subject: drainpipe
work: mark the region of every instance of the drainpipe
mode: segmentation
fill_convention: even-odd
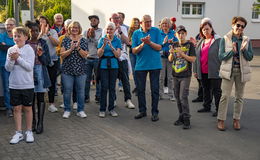
[[[240,14],[240,2],[242,1],[238,0],[237,12],[237,16],[241,15]]]

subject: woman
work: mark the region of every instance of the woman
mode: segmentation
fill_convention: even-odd
[[[64,38],[62,42],[61,53],[61,58],[63,59],[62,68],[62,79],[63,91],[64,111],[63,118],[69,118],[69,117],[71,113],[71,96],[73,89],[73,85],[76,85],[77,107],[77,116],[81,117],[82,118],[86,118],[87,116],[84,111],[84,96],[85,92],[84,92],[86,76],[85,58],[87,57],[88,53],[88,51],[87,40],[81,36],[82,29],[80,23],[76,21],[74,21],[69,25],[68,30],[68,35]]]
[[[42,38],[42,39],[46,40],[47,44],[49,48],[49,53],[51,58],[51,62],[47,67],[49,75],[51,81],[51,85],[48,92],[49,104],[48,110],[51,112],[56,112],[59,110],[55,107],[54,100],[55,94],[55,90],[57,75],[58,70],[59,66],[59,62],[58,57],[56,53],[56,45],[57,47],[59,43],[58,36],[57,32],[53,29],[50,29],[50,25],[48,19],[44,16],[39,16],[38,19],[40,22],[40,26],[41,28],[40,33],[38,38]]]
[[[222,62],[220,68],[220,75],[222,79],[222,83],[221,87],[222,91],[218,113],[218,118],[217,116],[218,121],[217,128],[222,131],[226,130],[225,129],[224,121],[226,120],[229,99],[232,89],[233,84],[235,83],[235,98],[233,116],[233,128],[236,130],[240,130],[240,119],[242,112],[243,104],[243,100],[244,90],[246,82],[250,80],[251,72],[250,68],[249,63],[253,58],[252,44],[248,37],[244,35],[244,28],[246,27],[247,23],[246,19],[242,17],[234,17],[232,20],[232,30],[229,32],[221,39],[220,44],[219,57]]]
[[[195,77],[197,77],[202,82],[202,86],[204,95],[203,100],[203,108],[198,110],[199,113],[206,112],[210,112],[211,110],[211,105],[213,97],[214,95],[214,99],[216,110],[217,111],[213,112],[212,116],[216,117],[217,115],[219,105],[219,101],[221,96],[221,79],[219,76],[220,61],[218,57],[219,45],[220,40],[220,36],[216,35],[216,34],[212,26],[212,22],[209,18],[205,18],[201,20],[200,31],[200,36],[201,38],[199,42],[197,43],[196,52],[197,57],[196,62],[194,66],[195,73]]]
[[[27,21],[25,25],[25,26],[29,28],[30,38],[27,42],[33,49],[35,53],[34,75],[34,86],[35,84],[34,91],[34,95],[32,108],[33,114],[32,130],[37,132],[35,133],[40,135],[43,131],[43,123],[45,108],[44,93],[47,92],[47,88],[51,86],[51,82],[49,78],[47,67],[51,61],[49,53],[49,49],[47,44],[46,41],[41,38],[38,39],[40,28],[39,21],[34,22],[28,21]],[[37,115],[37,128],[36,125],[36,119],[35,100],[37,96],[38,117]]]
[[[133,93],[136,95],[137,95],[136,80],[135,71],[134,73],[136,61],[136,55],[133,54],[132,51],[131,47],[132,43],[132,36],[134,31],[140,28],[140,20],[137,18],[133,18],[131,22],[131,24],[129,28],[128,36],[130,43],[128,47],[129,47],[129,54],[132,68],[134,83],[135,83],[135,87],[132,92]]]
[[[189,106],[188,99],[189,89],[192,73],[192,63],[195,62],[196,57],[195,53],[195,49],[192,43],[186,40],[187,32],[184,26],[181,25],[177,27],[176,31],[176,35],[179,41],[169,46],[172,48],[169,50],[170,54],[168,60],[173,63],[172,67],[173,69],[172,73],[173,77],[174,91],[179,112],[179,117],[177,121],[175,121],[174,125],[178,126],[183,125],[183,129],[187,129],[191,128],[190,123],[190,119]]]
[[[170,99],[171,101],[175,101],[175,97],[173,95],[173,78],[171,74],[172,72],[172,62],[171,64],[168,60],[169,52],[169,45],[179,40],[174,36],[175,32],[176,31],[171,30],[171,23],[169,18],[166,17],[162,19],[160,23],[161,31],[162,38],[164,39],[162,48],[161,53],[162,69],[160,75],[160,92],[159,90],[160,99],[165,99],[163,90],[165,77],[167,77],[168,91],[168,96],[170,96],[166,99]]]
[[[100,39],[100,40],[98,44],[98,55],[100,58],[99,70],[101,86],[101,95],[100,108],[99,117],[104,118],[107,106],[107,91],[109,91],[109,99],[108,112],[109,110],[111,116],[116,117],[119,115],[114,111],[114,109],[115,89],[116,81],[118,73],[118,69],[119,67],[117,58],[121,57],[120,56],[121,50],[121,42],[114,34],[116,27],[114,23],[110,22],[106,27],[106,35]]]

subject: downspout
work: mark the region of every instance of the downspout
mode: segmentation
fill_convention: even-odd
[[[237,12],[237,16],[241,15],[240,14],[240,2],[242,1],[238,0]]]

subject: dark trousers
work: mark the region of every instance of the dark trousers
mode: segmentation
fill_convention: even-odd
[[[102,112],[106,111],[107,105],[107,92],[109,92],[109,100],[108,111],[110,111],[114,109],[114,102],[116,93],[115,92],[116,81],[118,73],[118,69],[100,69],[100,75],[101,89],[100,106],[100,111]]]
[[[203,99],[203,90],[202,83],[200,79],[197,79],[199,87],[198,85],[198,97],[199,99]]]
[[[124,94],[124,98],[125,102],[129,99],[131,99],[130,85],[129,81],[128,68],[128,61],[126,60],[122,60],[124,61],[119,61],[119,79],[122,81]]]
[[[213,97],[214,96],[215,105],[216,107],[216,111],[218,111],[219,103],[221,96],[222,92],[221,89],[221,85],[222,79],[210,79],[208,78],[208,74],[202,74],[202,79],[201,79],[203,90],[204,95],[203,100],[204,101],[203,104],[204,108],[209,110],[211,109],[211,105]]]
[[[59,64],[60,66],[58,59],[57,61],[53,61],[54,63],[54,65],[50,67],[51,66],[47,66],[48,71],[51,82],[51,87],[49,87],[48,97],[49,99],[49,103],[54,103],[55,92],[56,86],[55,88],[57,77],[57,73],[59,68]]]
[[[174,91],[174,93],[176,100],[179,112],[179,115],[185,117],[189,118],[190,116],[189,105],[188,101],[189,89],[191,78],[192,77],[181,78],[173,77]]]
[[[146,106],[146,98],[145,94],[146,84],[147,74],[149,73],[150,84],[152,101],[152,111],[151,109],[152,115],[158,114],[159,112],[158,108],[159,96],[159,82],[160,70],[146,70],[144,71],[135,71],[137,83],[138,97],[139,112],[141,113],[145,113],[147,109]]]

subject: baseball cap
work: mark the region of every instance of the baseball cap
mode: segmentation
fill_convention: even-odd
[[[175,17],[171,17],[170,20],[175,22],[176,20],[176,18]]]
[[[99,17],[96,15],[91,15],[87,18],[90,20],[93,18],[97,18],[95,19],[99,20]]]
[[[182,31],[187,32],[185,27],[183,25],[179,25],[176,29],[175,31],[177,32]]]

